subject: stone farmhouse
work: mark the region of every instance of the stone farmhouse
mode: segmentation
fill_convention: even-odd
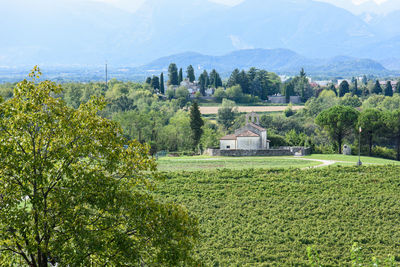
[[[259,125],[259,115],[254,112],[246,115],[246,125],[243,127],[235,131],[235,133],[230,135],[225,136],[220,139],[220,150],[265,150],[269,149],[269,144],[270,142],[267,138],[267,130]]]
[[[216,149],[210,148],[205,151],[205,154],[212,156],[232,156],[236,157],[251,156],[290,156],[295,155],[300,156],[305,155],[310,153],[310,148],[304,147],[279,147],[272,149],[270,147],[270,140],[267,139],[267,129],[260,126],[260,119],[259,115],[253,112],[246,115],[246,125],[234,132],[236,133],[225,136],[220,139],[220,149]]]

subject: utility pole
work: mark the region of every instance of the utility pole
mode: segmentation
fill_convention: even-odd
[[[105,80],[106,90],[108,90],[108,73],[107,66],[107,62],[106,60],[105,67]]]
[[[358,154],[359,160],[358,158],[357,166],[361,166],[362,164],[361,159],[360,161],[360,156],[361,140],[361,135],[362,129],[360,125],[359,130],[359,149]]]

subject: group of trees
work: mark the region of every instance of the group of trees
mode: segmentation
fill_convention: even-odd
[[[168,68],[168,85],[179,86],[180,84],[183,80],[183,71],[181,67],[179,70],[179,72],[177,66],[175,63],[171,63]],[[195,80],[195,76],[194,69],[192,65],[189,65],[187,68],[186,73],[186,77],[190,82],[194,82]]]
[[[305,69],[301,69],[299,75],[285,82],[282,89],[282,94],[286,96],[286,102],[289,103],[290,101],[290,96],[300,96],[302,102],[306,102],[308,99],[314,95],[314,92],[310,85],[309,81],[304,70]]]
[[[268,72],[265,70],[260,70],[253,67],[246,72],[245,70],[239,71],[239,69],[235,69],[230,76],[227,82],[227,87],[232,87],[239,84],[243,94],[260,97],[258,99],[264,100],[268,100],[268,95],[272,95],[276,94],[280,92],[280,78],[274,73]]]
[[[327,131],[332,139],[335,143],[339,153],[341,153],[342,144],[344,139],[356,134],[359,128],[362,139],[367,144],[368,150],[368,155],[372,156],[372,148],[375,143],[392,144],[396,149],[396,159],[400,161],[400,109],[392,110],[382,110],[375,108],[370,108],[364,109],[360,112],[352,107],[337,105],[321,112],[316,118],[316,123]]]
[[[145,82],[151,86],[154,90],[160,90],[158,91],[162,94],[166,93],[165,92],[164,76],[162,72],[160,75],[160,77],[154,75],[151,77],[147,77]]]
[[[366,97],[372,94],[389,96],[393,96],[394,93],[400,93],[400,83],[397,83],[394,89],[391,81],[387,81],[383,89],[379,81],[380,80],[373,80],[367,81],[364,75],[365,79],[363,79],[361,84],[359,84],[357,79],[353,78],[351,84],[346,80],[344,80],[340,83],[338,89],[338,93],[336,90],[331,84],[327,89],[334,91],[337,96],[342,97],[349,93],[353,96]]]

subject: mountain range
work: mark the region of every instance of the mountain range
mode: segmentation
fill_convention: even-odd
[[[166,72],[170,63],[173,62],[184,69],[189,65],[193,65],[198,75],[204,70],[210,71],[212,69],[216,69],[225,77],[229,76],[234,68],[243,69],[247,69],[254,67],[271,71],[283,74],[297,74],[301,68],[304,68],[308,74],[316,76],[354,76],[366,74],[385,75],[392,74],[378,62],[368,59],[362,59],[345,56],[339,56],[326,59],[311,59],[287,49],[245,49],[235,51],[222,56],[213,56],[192,52],[182,53],[160,58],[150,63],[130,70],[132,73],[146,75],[156,74],[157,75],[161,72]]]
[[[200,58],[204,55],[223,58],[227,55],[235,55],[235,50],[254,51],[278,49],[297,51],[289,63],[281,65],[281,69],[296,65],[300,57],[324,63],[318,66],[331,66],[329,62],[340,54],[341,59],[367,58],[380,61],[386,68],[399,69],[400,47],[400,10],[395,10],[386,14],[373,15],[365,14],[357,15],[331,4],[310,0],[245,0],[236,6],[228,6],[201,0],[148,0],[133,13],[103,2],[86,1],[50,0],[16,0],[5,2],[0,10],[0,33],[3,38],[0,44],[0,66],[14,66],[40,64],[46,66],[72,65],[77,66],[100,65],[106,61],[115,66],[139,66],[166,55],[180,54],[185,51],[196,51],[191,56]],[[284,53],[285,57],[291,53]]]

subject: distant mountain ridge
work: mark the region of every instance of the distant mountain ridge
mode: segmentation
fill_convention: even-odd
[[[0,34],[3,38],[0,44],[0,66],[36,65],[99,65],[106,61],[119,66],[139,66],[165,55],[178,54],[184,51],[196,51],[204,55],[226,55],[229,51],[258,48],[269,49],[283,48],[295,51],[308,58],[329,58],[339,55],[361,58],[381,59],[400,58],[400,35],[398,13],[383,15],[369,21],[346,10],[327,3],[310,0],[246,0],[233,7],[202,0],[147,0],[134,14],[103,2],[92,1],[46,0],[14,0],[3,3],[0,12]],[[291,58],[291,64],[295,64],[295,59]]]
[[[296,52],[286,49],[247,49],[243,50],[237,50],[222,56],[213,56],[190,52],[182,53],[160,58],[150,63],[134,69],[135,73],[149,74],[153,73],[157,74],[162,71],[166,72],[170,63],[175,63],[180,67],[185,68],[190,64],[198,71],[215,69],[224,74],[231,72],[234,68],[247,69],[254,67],[279,73],[296,74],[301,68],[305,68],[307,73],[315,75],[352,75],[375,74],[388,74],[392,73],[380,64],[380,63],[370,59],[362,59],[345,56],[339,56],[327,59],[311,59],[298,54]]]

